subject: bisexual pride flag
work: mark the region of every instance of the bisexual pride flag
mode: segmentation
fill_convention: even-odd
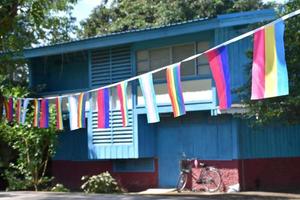
[[[109,88],[103,88],[105,89],[98,90],[97,94],[97,98],[98,114],[98,128],[109,128],[109,94]]]
[[[219,109],[222,110],[227,109],[231,107],[231,101],[230,80],[230,75],[228,57],[228,51],[226,46],[222,46],[220,47],[212,50],[206,53],[206,56],[208,59],[210,67],[216,86],[219,103]]]

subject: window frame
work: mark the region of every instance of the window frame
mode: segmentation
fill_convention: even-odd
[[[194,55],[198,53],[201,53],[201,51],[198,52],[198,47],[199,43],[203,42],[207,42],[208,44],[208,48],[210,47],[211,41],[204,40],[200,40],[198,41],[180,43],[169,45],[158,47],[143,49],[136,50],[135,54],[136,58],[135,67],[136,65],[136,74],[139,75],[148,72],[148,71],[140,71],[139,73],[138,66],[139,61],[138,58],[138,52],[141,51],[146,51],[148,55],[148,68],[150,72],[151,71],[158,68],[151,68],[150,50],[154,50],[159,49],[168,48],[169,52],[169,56],[170,64],[174,63],[173,52],[173,48],[177,46],[181,46],[188,45],[192,44],[194,48]],[[207,60],[207,64],[200,64],[198,60],[199,59],[194,59],[194,74],[192,75],[184,75],[180,78],[184,81],[185,80],[192,80],[203,79],[212,78],[211,73],[207,74],[199,74],[199,69],[198,71],[199,66],[202,66],[209,65],[208,61]],[[154,80],[154,83],[162,83],[166,82],[166,78],[161,78]],[[203,55],[201,56],[206,56],[204,55]],[[164,67],[162,66],[161,66],[159,67]]]

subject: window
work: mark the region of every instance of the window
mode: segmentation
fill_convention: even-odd
[[[200,75],[210,75],[211,73],[208,61],[205,55],[201,55],[203,56],[198,57],[197,62],[197,74]],[[205,51],[209,49],[209,42],[198,42],[197,45],[197,52],[200,53]]]
[[[173,46],[154,49],[138,51],[137,54],[137,70],[138,74],[142,74],[149,71],[166,66],[170,64],[178,62],[188,57],[204,51],[209,48],[209,42],[199,42],[197,43],[192,43]],[[210,71],[209,67],[208,62],[205,56],[202,56],[197,59],[182,63],[181,72],[183,76],[208,75],[210,75]],[[158,73],[154,74],[155,79],[165,79],[165,72],[163,71]]]

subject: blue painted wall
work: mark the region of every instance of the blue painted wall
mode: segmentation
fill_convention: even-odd
[[[139,114],[141,115],[137,115],[138,119],[138,141],[139,157],[152,157],[155,155],[156,151],[155,145],[156,139],[156,133],[157,125],[155,124],[148,124],[146,114]]]
[[[45,92],[49,93],[54,92],[62,92],[68,90],[72,90],[88,88],[88,57],[86,52],[76,52],[78,53],[63,54],[55,56],[43,57],[31,59],[30,70],[31,80],[30,87],[36,87],[39,85],[44,85],[43,90],[40,92]]]
[[[88,152],[87,133],[87,129],[80,129],[72,131],[69,130],[69,120],[64,120],[64,125],[65,129],[63,132],[59,132],[58,135],[58,139],[57,144],[56,153],[53,159],[56,160],[61,160],[80,161],[87,161],[88,159]]]
[[[239,123],[239,132],[238,136],[240,153],[239,158],[243,159],[260,158],[290,157],[300,157],[300,125],[285,125],[280,123],[271,125],[263,126],[251,126],[250,122],[241,121]]]
[[[156,141],[156,157],[158,158],[159,170],[159,183],[161,187],[174,187],[178,178],[179,170],[179,162],[182,157],[183,151],[189,158],[196,158],[206,160],[233,160],[237,146],[233,134],[236,129],[231,116],[224,115],[215,117],[211,117],[209,112],[191,112],[184,116],[176,119],[169,115],[161,118],[161,122],[157,124]]]

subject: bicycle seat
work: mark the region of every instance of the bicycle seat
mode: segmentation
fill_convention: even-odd
[[[206,167],[207,165],[205,163],[201,163],[200,161],[199,165],[202,167]]]

